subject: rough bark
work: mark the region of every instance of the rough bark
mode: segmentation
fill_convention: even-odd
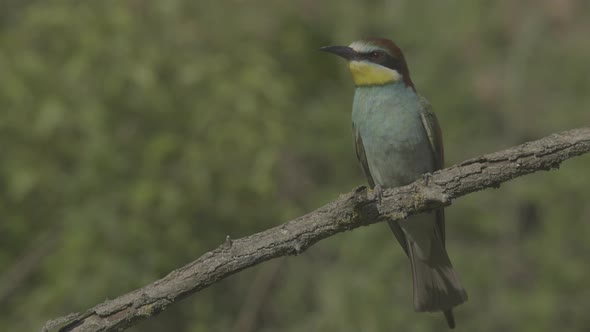
[[[82,313],[71,314],[47,323],[42,331],[57,329],[61,331],[121,331],[133,325],[140,320],[152,317],[177,301],[244,269],[276,257],[299,254],[320,240],[338,233],[390,219],[400,220],[412,215],[450,204],[453,199],[490,187],[498,188],[501,183],[517,177],[538,171],[558,168],[562,161],[590,151],[590,127],[571,130],[513,147],[502,151],[481,156],[442,170],[406,186],[385,190],[381,204],[377,204],[371,192],[364,187],[360,187],[339,197],[330,203],[310,213],[270,229],[236,240],[227,239],[223,244],[187,265],[173,271],[163,278],[115,299],[106,301]]]

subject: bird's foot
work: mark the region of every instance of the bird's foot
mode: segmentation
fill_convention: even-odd
[[[373,191],[374,198],[377,202],[379,206],[380,205],[382,204],[383,192],[383,188],[381,187],[382,186],[378,184],[374,186]]]
[[[432,179],[432,173],[424,173],[422,176],[423,181],[425,186],[429,186]]]

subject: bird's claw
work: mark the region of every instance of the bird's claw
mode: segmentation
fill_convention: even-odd
[[[422,176],[423,181],[425,186],[429,186],[432,179],[432,173],[424,173]]]
[[[383,192],[383,188],[381,187],[382,186],[378,184],[373,188],[373,192],[374,198],[380,206],[382,204]]]

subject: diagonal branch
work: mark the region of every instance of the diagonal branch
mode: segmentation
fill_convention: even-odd
[[[538,171],[558,168],[562,161],[585,153],[590,152],[590,127],[567,131],[498,152],[481,156],[437,172],[424,180],[419,180],[407,186],[385,190],[381,205],[378,207],[369,190],[362,186],[341,196],[330,203],[308,214],[270,229],[236,240],[227,239],[221,246],[203,255],[191,263],[144,287],[98,305],[81,314],[72,314],[48,322],[42,330],[47,331],[61,327],[58,331],[121,331],[144,319],[152,317],[177,301],[244,269],[276,257],[299,254],[320,240],[340,232],[390,219],[400,220],[412,215],[450,204],[453,199],[490,187],[498,187],[502,183],[517,177]]]

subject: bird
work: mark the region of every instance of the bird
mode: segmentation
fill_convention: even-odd
[[[406,60],[400,48],[390,39],[372,37],[354,41],[348,46],[326,46],[319,49],[346,59],[355,87],[355,91],[352,109],[352,130],[356,155],[370,187],[379,199],[379,205],[383,189],[407,185],[442,168],[444,164],[442,133],[437,119],[428,100],[418,94],[412,81]],[[409,259],[412,272],[414,309],[418,312],[443,312],[450,329],[456,326],[452,309],[467,300],[467,293],[461,284],[448,256],[445,245],[445,217],[443,207],[431,213],[412,217],[402,221],[388,221],[388,225]]]

